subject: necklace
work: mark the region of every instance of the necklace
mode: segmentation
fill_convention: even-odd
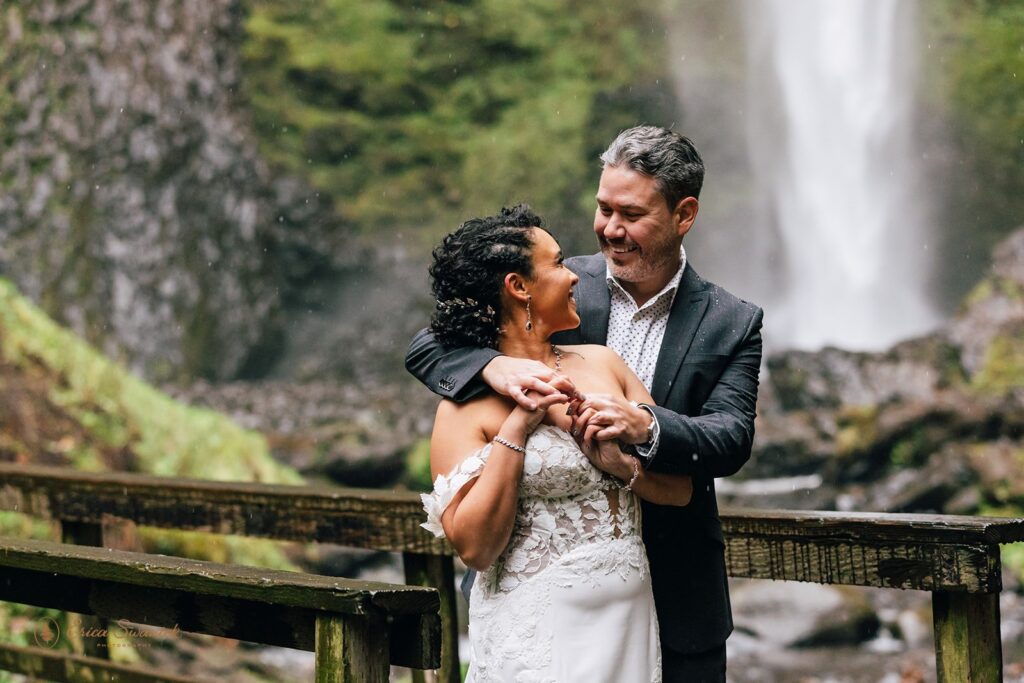
[[[555,371],[560,373],[561,369],[562,353],[560,349],[552,343],[551,347],[553,352],[555,356]]]

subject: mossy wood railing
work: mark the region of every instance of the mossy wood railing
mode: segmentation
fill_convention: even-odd
[[[932,592],[938,679],[942,681],[1000,682],[1002,674],[998,597],[1001,587],[1000,544],[1024,541],[1024,520],[930,515],[748,510],[737,509],[721,511],[729,576],[922,590]],[[209,482],[117,473],[88,474],[53,468],[0,466],[0,508],[64,522],[96,526],[116,517],[155,527],[199,530],[296,541],[315,541],[403,553],[408,583],[436,586],[441,594],[442,642],[441,681],[458,681],[457,631],[452,549],[420,527],[424,515],[416,494],[365,490]]]
[[[449,546],[419,527],[424,513],[415,494],[348,489],[219,482],[118,473],[86,473],[60,468],[0,464],[0,510],[14,511],[60,523],[66,542],[99,546],[126,521],[159,528],[241,535],[286,541],[333,543],[350,547],[402,553],[406,584],[436,588],[440,594],[440,629],[425,628],[422,618],[392,617],[390,627],[391,663],[412,668],[415,681],[425,679],[423,669],[437,669],[441,682],[457,683],[460,679],[453,557]]]
[[[358,581],[293,572],[270,570],[68,544],[0,537],[0,599],[76,613],[306,650],[315,651],[315,679],[317,683],[386,683],[389,675],[389,619],[410,619],[420,623],[424,631],[437,633],[438,591],[427,588]],[[102,680],[147,682],[178,681],[183,679],[118,666],[97,658],[80,656],[62,661],[52,649],[5,646],[0,652],[0,662],[7,668],[36,678],[73,683]]]

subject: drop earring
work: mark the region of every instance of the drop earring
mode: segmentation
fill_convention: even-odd
[[[525,329],[528,331],[532,331],[533,327],[530,308],[530,304],[533,296],[528,295],[526,307],[527,321],[526,319]]]

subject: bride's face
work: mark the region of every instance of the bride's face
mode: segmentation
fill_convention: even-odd
[[[531,297],[531,313],[534,324],[538,330],[550,334],[562,330],[573,329],[580,324],[573,295],[573,288],[580,278],[564,264],[561,249],[553,237],[543,228],[533,228],[533,245],[532,254],[533,277],[529,287]]]

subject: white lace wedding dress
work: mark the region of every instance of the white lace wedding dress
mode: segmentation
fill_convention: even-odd
[[[646,555],[640,534],[640,507],[634,495],[620,490],[615,480],[594,468],[568,434],[551,425],[542,425],[528,438],[517,516],[509,544],[494,565],[478,575],[471,591],[469,618],[470,668],[467,683],[511,682],[522,683],[661,682],[661,654]],[[450,474],[436,478],[433,493],[422,495],[428,520],[423,526],[440,537],[444,535],[439,517],[461,487],[480,474],[491,451],[490,444],[466,458]]]

